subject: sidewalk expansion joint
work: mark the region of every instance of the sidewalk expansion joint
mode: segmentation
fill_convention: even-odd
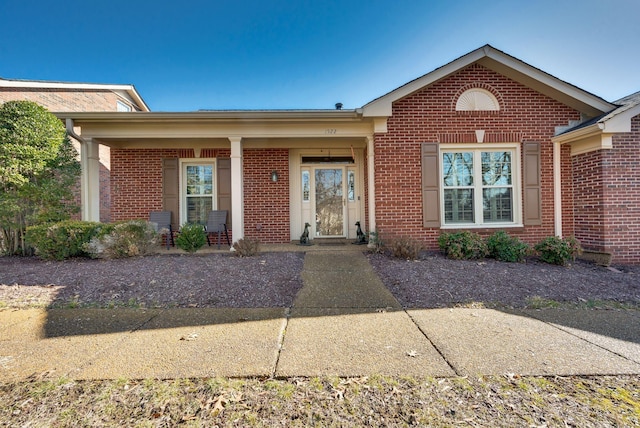
[[[640,361],[637,361],[626,356],[625,355],[610,349],[602,345],[592,341],[586,338],[564,329],[555,324],[545,320],[539,318],[532,314],[527,316],[529,316],[562,332],[570,335],[582,341],[595,346],[607,352],[622,358],[625,360],[635,364],[640,365]]]
[[[426,333],[409,313],[404,306],[402,309],[416,327],[425,338],[431,345],[450,368],[454,372],[456,376],[462,376],[459,370],[457,370],[455,366],[451,364],[451,363],[446,357],[443,353],[434,342],[430,339]]]
[[[285,310],[285,314],[280,332],[278,338],[277,351],[275,361],[272,372],[270,377],[274,379],[276,378],[276,373],[277,373],[281,355],[284,344],[285,336],[291,314],[291,307],[287,307]]]

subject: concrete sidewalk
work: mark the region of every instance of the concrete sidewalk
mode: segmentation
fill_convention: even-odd
[[[571,375],[640,374],[640,311],[551,310],[503,311],[484,309],[426,309],[404,310],[377,277],[363,254],[355,251],[307,252],[303,272],[304,285],[290,308],[228,309],[38,309],[0,311],[0,381],[18,381],[33,375],[56,378],[64,376],[77,379],[116,378],[163,378],[229,376],[358,376],[376,374],[419,376],[448,376],[472,374]]]

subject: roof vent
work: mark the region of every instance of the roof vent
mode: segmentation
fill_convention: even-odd
[[[338,110],[342,110],[343,104],[339,102],[335,104],[335,109]]]

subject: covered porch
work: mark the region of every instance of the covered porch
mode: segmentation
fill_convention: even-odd
[[[297,111],[206,111],[187,113],[65,113],[58,116],[66,120],[68,132],[81,142],[81,199],[83,220],[99,221],[99,165],[98,152],[101,145],[109,146],[111,153],[111,217],[113,221],[148,217],[149,211],[172,210],[172,223],[176,226],[199,219],[204,209],[223,209],[229,212],[228,222],[234,242],[246,236],[268,243],[286,243],[299,238],[308,223],[310,236],[346,239],[355,238],[357,220],[366,231],[375,229],[375,183],[373,136],[381,120],[363,116],[360,110],[327,110]]]

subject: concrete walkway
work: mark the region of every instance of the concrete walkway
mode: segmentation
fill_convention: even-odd
[[[159,378],[233,376],[358,376],[376,374],[417,376],[449,376],[473,374],[569,375],[640,374],[640,311],[551,310],[503,311],[484,309],[466,309],[404,310],[381,282],[361,251],[307,251],[303,272],[304,285],[290,308],[234,309],[37,309],[0,311],[0,382],[17,381],[32,376],[59,378],[63,376],[78,379],[113,378]]]

